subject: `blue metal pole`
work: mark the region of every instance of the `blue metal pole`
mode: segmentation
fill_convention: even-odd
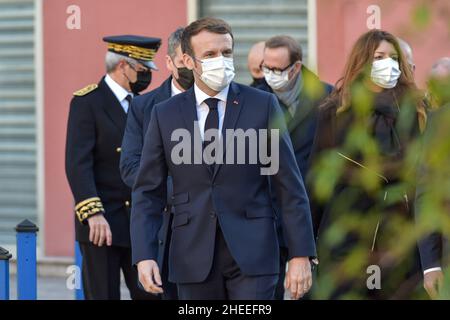
[[[78,241],[75,241],[75,263],[77,267],[77,269],[79,273],[79,277],[77,277],[77,280],[79,280],[79,285],[75,290],[75,299],[78,300],[83,300],[85,299],[84,295],[82,279],[82,273],[81,275],[82,269],[82,257]]]
[[[5,249],[1,247],[0,248],[0,300],[9,300],[9,259],[11,258],[11,254]]]
[[[18,300],[36,300],[37,296],[37,278],[36,255],[36,234],[38,230],[37,226],[28,220],[25,220],[16,226],[17,252],[17,292]]]

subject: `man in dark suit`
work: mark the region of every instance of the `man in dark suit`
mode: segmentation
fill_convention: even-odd
[[[204,18],[191,23],[183,32],[182,45],[185,66],[194,71],[195,82],[194,87],[155,106],[144,142],[141,164],[133,191],[133,205],[131,223],[133,263],[137,264],[140,282],[148,292],[161,293],[161,279],[157,262],[157,234],[162,222],[161,212],[166,204],[166,178],[169,170],[173,179],[173,197],[174,215],[169,253],[169,280],[177,284],[180,299],[273,299],[279,271],[279,248],[275,223],[276,216],[272,205],[266,171],[272,170],[272,179],[282,206],[284,229],[289,249],[289,266],[285,283],[293,299],[298,299],[308,291],[312,284],[310,258],[316,255],[308,200],[302,180],[276,98],[271,94],[232,82],[234,76],[232,31],[227,23],[220,19]],[[267,162],[260,158],[256,162],[248,161],[254,154],[252,146],[263,147],[271,144],[271,161]],[[252,143],[235,144],[235,132],[256,132]],[[241,163],[235,160],[244,154],[245,162]]]
[[[450,190],[444,186],[450,182],[450,153],[444,142],[450,134],[450,57],[445,57],[438,60],[432,67],[428,84],[428,99],[433,109],[430,111],[427,126],[422,143],[423,147],[416,191],[415,208],[416,222],[420,228],[427,228],[426,234],[418,243],[422,268],[424,276],[424,287],[431,298],[436,299],[443,295],[442,298],[448,299],[448,291],[446,297],[443,292],[445,273],[449,273],[450,255],[448,251],[450,247],[449,235],[441,228],[448,223],[450,208]],[[435,187],[444,188],[436,191]]]
[[[301,47],[297,41],[289,36],[275,36],[266,41],[264,52],[264,59],[262,64],[262,68],[265,78],[272,91],[277,97],[284,114],[289,132],[292,141],[297,162],[303,177],[306,178],[308,160],[311,150],[317,124],[317,117],[318,109],[324,98],[332,91],[333,87],[326,83],[321,81],[316,75],[303,65],[303,55]]]
[[[450,120],[450,102],[438,110],[431,111],[424,139],[424,154],[420,165],[422,166],[419,172],[419,182],[416,191],[415,216],[419,228],[426,230],[425,235],[418,242],[420,257],[424,278],[424,287],[431,299],[437,299],[442,292],[444,280],[444,273],[450,264],[450,256],[447,251],[449,247],[449,235],[444,232],[441,228],[448,222],[450,209],[450,191],[441,192],[437,194],[436,190],[436,186],[443,187],[450,179],[449,166],[450,152],[443,150],[443,137],[447,137],[450,132],[448,124]],[[439,159],[433,159],[437,151],[440,155]],[[432,202],[433,206],[429,206]]]
[[[276,36],[266,40],[263,52],[263,60],[261,64],[261,68],[266,80],[269,85],[268,89],[261,86],[256,88],[275,93],[285,116],[286,123],[293,146],[295,157],[303,178],[306,179],[308,163],[308,159],[310,154],[316,129],[318,109],[323,100],[332,91],[332,86],[319,80],[320,79],[302,64],[303,55],[301,46],[296,40],[288,36]],[[280,266],[281,272],[275,296],[277,300],[282,300],[284,296],[283,281],[288,255],[288,251],[281,229],[281,220],[278,224],[280,242]],[[280,207],[276,200],[275,192],[272,192],[274,205],[278,211]]]
[[[75,201],[76,220],[75,224],[76,236],[83,257],[82,274],[85,298],[90,299],[120,299],[120,270],[122,270],[132,298],[137,299],[155,298],[137,287],[137,273],[131,263],[130,232],[129,233],[131,189],[122,182],[119,170],[120,147],[125,127],[128,108],[132,97],[147,87],[151,80],[151,70],[157,68],[152,60],[160,44],[160,39],[135,36],[115,36],[103,38],[109,44],[106,56],[107,74],[98,84],[94,84],[76,92],[71,102],[67,130],[66,153],[66,173]]]
[[[123,181],[130,187],[134,185],[141,158],[142,147],[144,138],[148,128],[153,107],[157,104],[168,99],[173,96],[184,91],[192,86],[194,79],[192,71],[186,68],[183,63],[183,58],[181,50],[181,38],[184,28],[179,28],[171,34],[168,40],[168,53],[166,57],[166,63],[167,69],[171,72],[171,76],[158,88],[150,92],[133,99],[128,116],[127,123],[122,144],[122,149],[120,161],[120,170]],[[170,300],[177,299],[177,291],[176,286],[168,281],[167,263],[168,257],[168,243],[170,243],[170,226],[172,219],[170,198],[173,194],[169,191],[172,189],[171,179],[168,179],[168,207],[164,209],[163,220],[163,225],[158,236],[158,264],[162,272],[163,281],[165,284],[163,298]]]

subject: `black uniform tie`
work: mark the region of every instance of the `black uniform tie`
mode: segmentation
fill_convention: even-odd
[[[131,105],[132,97],[130,94],[125,97],[125,98],[128,102],[128,106],[127,111],[128,111]]]

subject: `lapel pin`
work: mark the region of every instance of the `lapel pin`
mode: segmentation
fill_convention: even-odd
[[[238,105],[238,101],[236,100],[235,100],[232,102],[236,105]]]

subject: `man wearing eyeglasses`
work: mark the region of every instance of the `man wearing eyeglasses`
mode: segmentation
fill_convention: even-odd
[[[325,97],[332,91],[333,87],[323,82],[314,74],[303,65],[302,49],[296,40],[288,36],[275,36],[266,41],[265,46],[262,67],[265,79],[270,87],[271,91],[276,95],[285,117],[286,123],[292,143],[297,163],[303,178],[306,178],[308,163],[316,128],[316,119],[318,107]],[[285,270],[288,255],[288,251],[281,230],[281,221],[278,225],[280,243],[280,270]],[[281,271],[275,295],[275,299],[282,300],[284,295],[284,273]],[[275,193],[272,187],[272,196],[274,204],[278,212],[278,216],[281,217],[280,207],[275,198]]]
[[[71,103],[67,130],[66,153],[66,174],[74,197],[76,214],[75,223],[76,239],[79,243],[83,259],[82,274],[85,298],[99,300],[120,299],[120,280],[122,271],[132,299],[155,299],[156,297],[138,289],[137,272],[131,263],[130,216],[131,189],[122,182],[119,170],[119,164],[122,140],[131,99],[140,92],[146,89],[151,81],[151,70],[157,70],[153,58],[161,43],[161,39],[128,35],[107,37],[103,39],[107,43],[108,49],[105,61],[107,74],[99,83],[90,85],[74,93]]]

